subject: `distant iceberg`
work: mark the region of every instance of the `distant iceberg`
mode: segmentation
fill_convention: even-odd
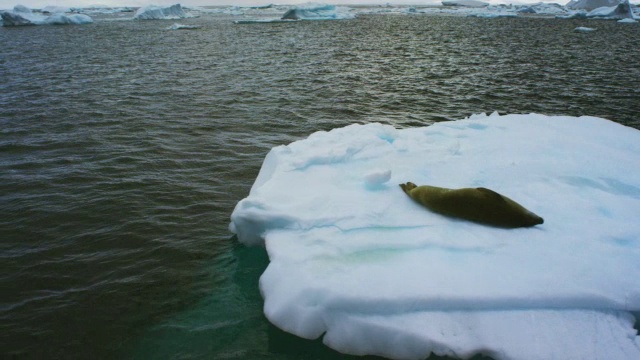
[[[477,12],[471,13],[467,15],[468,17],[485,18],[497,18],[516,17],[519,15],[518,14],[512,11],[502,11],[494,9],[492,11],[484,12]]]
[[[336,351],[356,355],[377,355],[395,359],[425,359],[431,354],[466,359],[481,353],[497,360],[599,359],[640,360],[640,337],[633,325],[640,310],[640,171],[640,131],[596,117],[485,114],[458,121],[441,122],[424,127],[398,129],[382,124],[353,125],[312,134],[308,138],[273,148],[267,155],[247,197],[238,202],[232,214],[230,227],[242,244],[265,246],[270,261],[259,282],[266,318],[281,329],[306,339],[319,339]],[[432,213],[406,196],[397,184],[407,182],[453,188],[486,186],[515,200],[545,219],[542,226],[510,230],[480,225]]]
[[[44,13],[56,14],[54,13],[68,13],[72,11],[72,8],[68,7],[60,6],[46,6],[40,10]]]
[[[12,11],[4,11],[0,12],[0,15],[2,19],[2,25],[6,27],[13,26],[44,25],[67,25],[72,24],[77,25],[84,24],[88,24],[93,22],[92,18],[84,14],[74,14],[68,15],[61,13],[56,13],[49,16],[33,13],[31,9],[21,5],[16,5]]]
[[[274,5],[270,3],[271,4],[260,5],[252,6],[248,6],[245,8],[252,9],[270,9],[274,7]]]
[[[154,5],[150,5],[139,8],[136,12],[133,18],[139,20],[157,20],[178,19],[187,18],[191,16],[185,12],[180,4],[175,4],[168,7],[162,7]]]
[[[540,2],[540,3],[522,6],[518,6],[518,13],[533,13],[541,15],[558,15],[567,13],[566,7],[560,5],[555,3],[544,3]],[[523,10],[527,9],[527,11]]]
[[[109,14],[128,13],[135,12],[135,8],[129,7],[110,7],[106,5],[90,5],[92,6],[82,8],[79,10],[83,13],[94,14]]]
[[[294,22],[298,20],[285,20],[278,18],[272,18],[270,19],[250,19],[234,20],[233,23],[236,24],[252,24],[271,23],[279,23]]]
[[[350,8],[346,7],[338,7],[334,5],[309,3],[295,6],[286,11],[280,18],[256,19],[245,19],[233,21],[238,24],[275,23],[273,22],[288,22],[304,20],[335,20],[352,19],[356,17],[356,14],[352,12]],[[265,9],[272,9],[270,7]]]
[[[340,7],[336,7],[335,5],[321,4],[306,4],[304,5],[299,5],[287,11],[281,18],[283,20],[329,20],[348,19],[352,19],[356,16],[348,10],[350,8]]]
[[[578,10],[583,10],[590,11],[602,7],[614,7],[621,3],[621,0],[573,0],[566,4],[567,9]]]
[[[484,7],[489,6],[489,3],[477,0],[443,0],[442,3],[443,6],[449,6],[470,7]]]
[[[628,0],[624,0],[624,1],[615,6],[609,7],[600,7],[589,12],[586,15],[587,18],[592,18],[615,19],[619,20],[622,19],[634,19],[633,13]]]

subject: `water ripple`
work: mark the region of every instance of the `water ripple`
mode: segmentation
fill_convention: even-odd
[[[227,229],[229,216],[237,201],[246,195],[269,148],[308,136],[312,132],[357,123],[379,121],[399,127],[422,126],[438,121],[458,119],[480,112],[537,113],[603,116],[639,129],[640,77],[640,47],[628,46],[628,39],[638,39],[640,27],[599,21],[599,31],[579,36],[572,30],[585,21],[546,19],[477,19],[456,17],[379,15],[334,22],[304,22],[250,26],[233,25],[227,18],[211,16],[187,20],[204,27],[193,32],[167,32],[164,22],[98,21],[88,26],[0,28],[0,229],[2,233],[0,285],[3,291],[0,313],[3,351],[17,356],[59,358],[119,357],[150,326],[164,323],[166,328],[180,328],[173,316],[196,306],[186,332],[202,333],[203,357],[240,353],[278,358],[264,349],[265,325],[256,283],[265,255],[235,251]],[[223,339],[210,346],[211,338]]]

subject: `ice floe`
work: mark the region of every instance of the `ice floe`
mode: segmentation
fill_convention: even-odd
[[[355,17],[355,15],[349,11],[349,8],[326,4],[302,4],[294,7],[284,13],[281,19],[284,20],[328,20],[351,19]]]
[[[199,29],[203,27],[199,25],[188,25],[176,23],[174,23],[174,24],[167,28],[167,30],[190,30]]]
[[[532,9],[535,14],[544,15],[553,15],[566,14],[567,10],[565,7],[555,3],[546,3],[541,2],[525,6],[517,6],[518,9],[525,7]]]
[[[40,10],[44,13],[49,13],[53,14],[58,13],[68,13],[72,11],[72,8],[68,7],[61,6],[49,5],[50,6],[46,6]]]
[[[156,20],[179,19],[193,17],[185,12],[180,4],[175,4],[167,7],[163,7],[155,5],[149,5],[139,8],[136,12],[133,18],[137,20]]]
[[[443,6],[374,7],[354,8],[352,12],[359,14],[381,14],[386,13],[409,14],[443,14],[472,17],[491,18],[530,16],[555,17],[561,19],[588,18],[613,19],[634,19],[639,16],[633,14],[638,9],[629,4],[628,0],[578,0],[571,2],[571,6],[565,6],[555,3],[547,3],[543,2],[533,3],[494,4],[474,0],[462,1],[443,1]],[[614,4],[610,7],[601,7],[600,4]]]
[[[267,155],[248,197],[240,201],[232,214],[230,228],[245,245],[264,245],[271,261],[260,280],[266,317],[277,327],[306,339],[323,338],[325,345],[344,353],[359,355],[374,354],[396,359],[424,359],[431,353],[465,359],[479,352],[497,359],[640,359],[640,338],[633,326],[640,311],[640,174],[640,131],[604,119],[591,117],[492,114],[417,128],[398,129],[382,124],[352,125],[327,132],[316,132],[305,139],[273,148]],[[507,230],[449,218],[430,212],[407,197],[397,185],[406,181],[448,187],[488,187],[509,197],[546,219],[543,225],[530,228]]]
[[[566,4],[567,8],[575,10],[580,10],[580,9],[584,10],[589,11],[602,7],[613,7],[618,5],[622,1],[618,0],[573,0]]]
[[[341,20],[352,19],[356,17],[356,14],[348,7],[325,4],[308,3],[294,6],[289,8],[278,18],[247,19],[237,20],[233,23],[242,24],[261,23],[284,22],[306,20]],[[278,8],[268,7],[267,10],[271,11]]]
[[[625,0],[614,6],[608,7],[600,7],[593,10],[586,14],[586,18],[598,18],[619,20],[622,19],[635,19],[633,14],[628,0]]]
[[[87,15],[83,14],[73,14],[55,13],[51,15],[45,15],[41,13],[34,13],[31,9],[21,5],[16,5],[13,10],[0,11],[0,16],[2,19],[2,25],[7,27],[12,26],[41,25],[65,25],[72,24],[79,25],[92,23],[93,19]]]

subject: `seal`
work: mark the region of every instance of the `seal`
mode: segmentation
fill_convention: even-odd
[[[403,191],[414,200],[423,205],[431,211],[447,216],[459,218],[483,224],[505,228],[531,227],[544,222],[542,218],[511,199],[487,188],[471,188],[451,189],[425,185],[417,187],[414,183],[399,184]]]

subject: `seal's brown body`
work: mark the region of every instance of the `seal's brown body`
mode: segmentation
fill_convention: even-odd
[[[507,228],[528,227],[543,224],[543,219],[507,197],[485,188],[470,188],[452,189],[430,186],[417,186],[409,181],[408,183],[399,185],[411,198],[433,211],[448,216],[460,218],[484,224]]]

